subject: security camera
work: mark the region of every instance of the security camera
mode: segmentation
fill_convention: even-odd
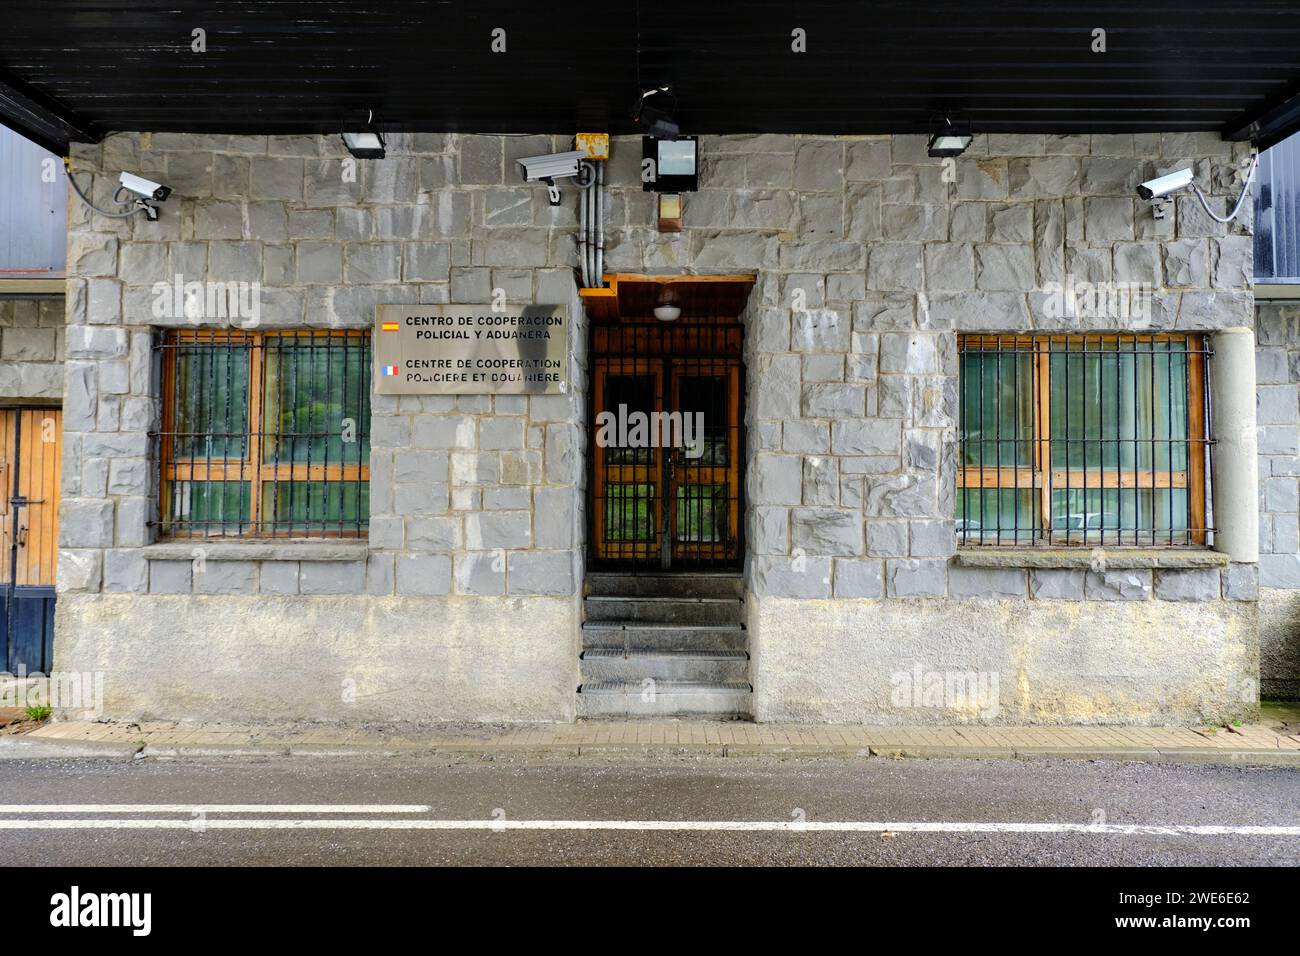
[[[579,164],[585,153],[579,150],[530,157],[517,160],[523,181],[535,181],[576,176],[579,171]]]
[[[145,199],[161,202],[167,199],[171,192],[171,188],[130,173],[122,172],[119,180],[121,188],[136,194]]]
[[[77,197],[89,208],[102,216],[123,220],[142,213],[149,222],[157,221],[159,217],[158,208],[152,203],[165,201],[172,192],[171,188],[130,173],[122,172],[112,200],[120,207],[130,207],[116,210],[99,209],[74,178],[70,157],[64,157],[64,164],[67,180]],[[134,194],[135,198],[130,198],[128,194]]]
[[[1171,193],[1191,185],[1193,180],[1193,171],[1190,167],[1145,182],[1137,187],[1137,192],[1140,198],[1148,201],[1159,200]]]
[[[580,150],[575,150],[561,153],[541,155],[519,159],[518,164],[523,181],[541,181],[547,183],[551,205],[559,205],[559,190],[553,181],[558,178],[579,177],[585,152]]]
[[[1196,196],[1206,215],[1218,223],[1228,224],[1234,220],[1242,208],[1250,191],[1250,187],[1259,163],[1259,154],[1252,151],[1249,164],[1243,172],[1239,167],[1237,171],[1242,180],[1242,191],[1235,204],[1226,216],[1220,216],[1212,207],[1209,200],[1194,180],[1192,168],[1183,169],[1143,183],[1137,187],[1137,193],[1143,199],[1151,202],[1154,219],[1164,218],[1165,197],[1188,186]]]

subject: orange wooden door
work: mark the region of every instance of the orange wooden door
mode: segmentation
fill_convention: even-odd
[[[3,459],[0,463],[0,584],[10,584],[15,530],[17,535],[17,573],[12,582],[17,586],[54,586],[55,580],[61,453],[61,409],[26,408],[22,409],[0,409],[0,446],[3,450]],[[16,505],[15,498],[26,503]]]
[[[593,362],[592,512],[593,556],[596,561],[652,569],[716,567],[737,562],[740,556],[741,438],[741,368],[739,358],[706,356],[694,358],[598,356]],[[630,418],[636,415],[661,416],[658,426],[646,435],[653,444],[638,448]],[[629,424],[616,430],[609,421]]]
[[[596,432],[590,452],[594,457],[593,535],[598,559],[646,562],[657,561],[661,552],[664,520],[663,449],[659,447],[625,447],[617,436],[619,429],[616,423],[611,429]],[[628,358],[610,359],[597,359],[594,371],[595,422],[600,423],[604,412],[618,418],[622,412],[652,415],[663,411],[664,396],[663,367],[660,361]]]
[[[740,507],[740,367],[738,359],[674,359],[672,373],[672,406],[692,433],[695,448],[675,447],[670,451],[668,492],[674,561],[682,562],[730,561],[738,557]]]

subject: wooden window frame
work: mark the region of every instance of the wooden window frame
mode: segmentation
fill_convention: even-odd
[[[171,539],[312,539],[367,538],[369,515],[360,515],[357,529],[267,529],[263,527],[262,484],[282,481],[315,482],[341,481],[369,485],[370,463],[341,463],[261,462],[263,441],[268,434],[263,424],[266,344],[268,339],[307,338],[350,338],[369,341],[368,330],[310,329],[255,331],[216,329],[164,330],[176,347],[163,349],[161,384],[162,431],[158,457],[160,470],[159,507],[164,537]],[[175,455],[177,411],[173,404],[179,347],[208,344],[215,347],[248,344],[248,399],[245,455],[239,458],[182,458]],[[166,527],[166,516],[172,514],[171,499],[174,484],[186,482],[236,482],[249,485],[249,516],[246,528],[233,530],[227,527],[216,531]]]
[[[1204,546],[1208,541],[1206,456],[1212,444],[1207,423],[1207,360],[1210,354],[1206,337],[1201,333],[1007,334],[966,334],[958,335],[958,360],[965,354],[1031,354],[1033,364],[1032,463],[1029,467],[983,466],[963,463],[959,449],[956,482],[959,494],[963,488],[1038,492],[1037,514],[1042,530],[1032,538],[1032,544],[1059,547],[1098,547],[1088,530],[1055,531],[1052,519],[1052,495],[1054,491],[1090,491],[1115,488],[1156,490],[1187,487],[1189,495],[1189,525],[1186,544],[1141,542],[1140,537],[1152,531],[1119,530],[1120,541],[1104,541],[1105,546],[1161,548]],[[1050,363],[1053,355],[1079,355],[1083,351],[1065,351],[1080,346],[1123,341],[1140,343],[1166,341],[1187,344],[1187,470],[1158,469],[1056,468],[1052,466]],[[964,547],[1025,547],[1031,542],[1005,539],[1007,528],[992,533],[993,540],[962,541]],[[1131,351],[1096,351],[1099,355],[1125,355]],[[1121,540],[1130,534],[1136,538],[1132,543]],[[965,401],[959,385],[959,402]],[[1138,350],[1137,355],[1153,354]]]

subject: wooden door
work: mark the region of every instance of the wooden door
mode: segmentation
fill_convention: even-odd
[[[672,557],[677,562],[724,562],[738,557],[740,509],[740,369],[737,360],[675,359],[672,363],[673,410],[680,414],[688,441],[671,449],[669,490]]]
[[[659,360],[598,358],[594,368],[594,393],[596,430],[591,452],[594,457],[593,531],[597,558],[650,565],[658,561],[663,549],[664,517],[664,448],[642,446],[628,440],[627,429],[632,416],[659,414],[664,409],[663,368]]]
[[[61,455],[61,410],[45,408],[0,409],[0,449],[4,449],[0,467],[0,596],[4,597],[0,625],[5,637],[6,670],[48,671],[51,665],[54,592],[58,538],[57,532]]]
[[[687,570],[736,566],[741,558],[741,364],[738,356],[666,350],[654,356],[597,355],[592,362],[593,431],[589,449],[593,461],[591,504],[592,557],[596,565],[627,570]],[[617,338],[638,342],[644,354],[647,336],[631,334]]]

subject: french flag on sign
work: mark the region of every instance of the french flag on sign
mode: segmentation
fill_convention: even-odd
[[[386,365],[382,367],[383,374],[386,376],[395,376],[399,374],[398,365]]]

